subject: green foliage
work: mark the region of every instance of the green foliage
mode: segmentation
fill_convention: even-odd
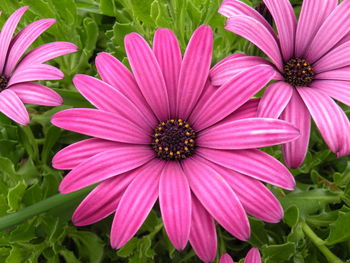
[[[98,52],[107,51],[128,65],[123,44],[124,36],[132,31],[143,35],[150,44],[156,28],[167,27],[173,30],[178,37],[183,53],[193,31],[201,24],[209,24],[215,33],[213,64],[236,51],[262,55],[260,51],[243,39],[224,30],[225,19],[216,12],[222,0],[11,0],[1,0],[0,27],[10,14],[20,6],[31,5],[20,24],[20,28],[37,19],[55,18],[58,22],[39,38],[32,47],[52,41],[71,41],[79,47],[78,53],[58,58],[52,63],[63,71],[66,77],[61,81],[44,83],[62,95],[65,105],[55,108],[28,106],[32,121],[29,127],[21,127],[0,114],[0,216],[12,214],[57,194],[57,189],[64,173],[51,168],[51,158],[59,149],[85,137],[59,129],[50,125],[50,118],[55,112],[72,107],[92,107],[73,87],[71,80],[76,73],[97,75],[93,61]],[[237,262],[244,257],[251,245],[260,248],[265,263],[313,263],[340,262],[332,258],[333,254],[345,262],[350,257],[350,160],[346,157],[338,159],[329,151],[313,126],[309,152],[303,167],[292,171],[297,181],[297,188],[294,193],[270,187],[284,206],[285,219],[277,224],[269,224],[250,217],[252,235],[248,243],[239,242],[217,225],[220,254],[226,252],[231,254]],[[0,262],[10,263],[65,262],[69,263],[82,262],[102,263],[115,262],[145,263],[152,262],[200,262],[189,245],[182,252],[176,251],[167,238],[158,210],[154,209],[141,229],[122,249],[115,251],[109,246],[109,235],[112,216],[89,227],[74,227],[69,219],[82,197],[56,207],[0,232]],[[281,151],[277,146],[265,150],[277,158],[281,158]],[[259,4],[259,0],[244,1],[255,6]],[[295,0],[296,9],[301,1]]]

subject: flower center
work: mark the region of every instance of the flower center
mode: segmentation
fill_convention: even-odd
[[[295,87],[299,86],[303,86],[306,87],[312,82],[314,77],[314,73],[312,68],[310,64],[304,59],[298,58],[291,58],[284,66],[284,71],[283,75],[285,79],[285,81]]]
[[[8,83],[8,79],[5,77],[0,75],[0,91],[4,91],[2,90],[6,89]]]
[[[171,119],[165,122],[161,122],[154,130],[154,133],[152,137],[152,147],[156,153],[158,158],[165,160],[178,160],[185,159],[193,154],[195,149],[195,141],[196,133],[187,122],[180,119]]]

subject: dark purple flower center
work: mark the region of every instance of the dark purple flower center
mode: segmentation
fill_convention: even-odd
[[[2,90],[6,89],[8,83],[8,79],[5,77],[0,75],[0,91],[4,91]]]
[[[294,87],[300,86],[307,87],[312,82],[314,78],[314,74],[313,70],[311,66],[305,59],[297,58],[293,58],[288,61],[288,62],[284,64],[284,70],[283,75],[285,79],[285,81],[292,85]]]
[[[195,143],[196,133],[187,122],[180,119],[171,119],[165,122],[161,122],[154,130],[154,133],[152,137],[152,147],[156,153],[158,158],[165,160],[180,160],[185,159],[193,154],[195,150]]]

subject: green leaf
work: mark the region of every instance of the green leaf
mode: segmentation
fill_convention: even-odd
[[[350,240],[350,228],[346,226],[350,226],[350,210],[349,212],[345,212],[339,211],[337,220],[331,224],[330,225],[330,233],[328,238],[327,239],[326,244],[331,245]]]
[[[289,242],[284,244],[278,245],[269,245],[271,246],[266,245],[260,249],[262,252],[266,261],[270,263],[280,263],[287,262],[292,256],[295,252],[296,248],[294,243]]]
[[[26,186],[24,182],[17,182],[19,183],[15,186],[9,189],[8,194],[8,205],[10,209],[6,212],[11,213],[17,211],[20,207],[21,200],[23,195],[26,188]]]

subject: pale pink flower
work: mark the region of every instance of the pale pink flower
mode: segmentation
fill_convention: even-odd
[[[14,12],[5,23],[0,32],[0,112],[1,112],[19,124],[25,125],[29,123],[29,116],[24,104],[25,103],[49,106],[57,106],[62,104],[62,99],[59,94],[45,86],[38,83],[32,82],[39,80],[56,80],[61,79],[65,76],[60,70],[52,66],[43,63],[62,55],[74,52],[78,49],[74,44],[66,42],[56,42],[45,44],[36,48],[25,54],[26,51],[37,38],[56,21],[53,19],[44,19],[36,21],[27,26],[20,31],[13,37],[15,31],[18,23],[28,7],[22,7]]]
[[[238,0],[224,0],[219,10],[220,13],[229,18],[225,28],[249,40],[262,50],[269,58],[271,62],[257,57],[242,56],[238,58],[228,59],[225,63],[214,69],[211,75],[214,85],[221,85],[236,73],[236,69],[248,64],[273,64],[276,73],[275,82],[268,86],[259,105],[258,116],[263,117],[281,118],[292,123],[300,129],[301,135],[299,139],[282,145],[283,155],[287,165],[291,168],[297,168],[303,163],[308,147],[310,131],[311,116],[329,148],[340,157],[350,153],[350,126],[349,121],[343,110],[336,103],[333,98],[350,106],[350,0],[342,1],[338,6],[338,0],[304,0],[298,22],[289,0],[263,0],[274,19],[278,34],[276,34],[271,26],[257,11]]]
[[[250,237],[250,228],[246,212],[268,222],[278,222],[284,213],[277,199],[259,180],[290,190],[294,188],[295,182],[289,171],[277,160],[256,148],[288,142],[300,136],[298,130],[288,123],[280,120],[259,118],[250,118],[256,114],[258,100],[247,101],[253,94],[271,80],[275,73],[270,66],[257,66],[239,74],[225,85],[218,89],[207,83],[211,60],[213,40],[210,26],[200,26],[191,38],[183,58],[175,35],[168,29],[160,29],[154,34],[153,51],[140,35],[133,33],[126,36],[125,46],[132,73],[119,61],[107,53],[100,53],[96,59],[97,70],[104,81],[85,75],[76,75],[73,81],[76,87],[97,109],[68,109],[55,114],[51,120],[54,125],[68,130],[95,137],[75,143],[57,153],[53,160],[53,166],[58,169],[72,169],[60,183],[60,192],[67,193],[101,182],[83,201],[73,215],[73,222],[77,225],[87,225],[98,221],[115,212],[110,238],[112,247],[120,248],[137,232],[158,199],[165,228],[171,242],[179,250],[183,249],[189,240],[200,258],[207,262],[216,258],[216,235],[214,219],[231,234],[244,241]]]
[[[251,248],[248,252],[244,261],[244,263],[261,263],[261,257],[258,249],[256,248]],[[220,257],[220,262],[218,263],[234,263],[234,262],[230,255],[226,253]]]

